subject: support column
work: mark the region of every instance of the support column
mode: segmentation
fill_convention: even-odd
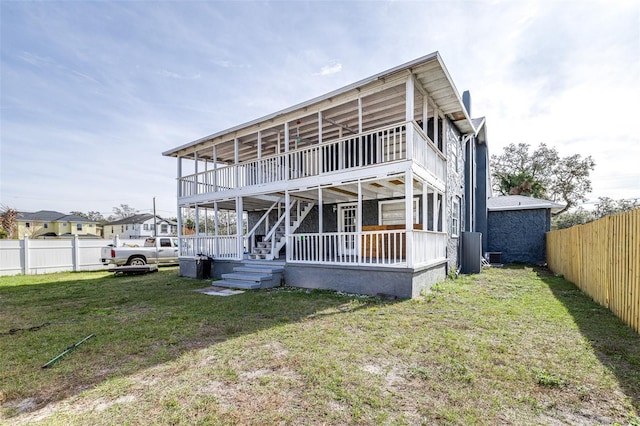
[[[285,121],[284,126],[284,141],[285,163],[285,170],[284,177],[285,175],[285,180],[290,180],[290,159],[288,154],[289,150],[289,123]]]
[[[181,190],[182,184],[181,180],[182,174],[182,158],[177,156],[177,189],[178,199],[176,207],[177,211],[177,224],[178,228],[177,232],[178,240],[178,252],[181,256],[183,252],[182,245],[182,233],[183,229],[182,222],[182,210],[180,207],[180,197],[183,195]]]
[[[407,121],[406,128],[406,159],[413,159],[413,134],[414,130],[412,122],[414,119],[414,111],[415,107],[414,96],[415,91],[414,80],[413,75],[409,75],[406,81],[406,101],[405,120]]]
[[[323,174],[323,156],[324,158],[322,146],[323,141],[322,136],[323,128],[322,119],[323,121],[322,111],[318,111],[318,144],[319,146],[317,158],[318,175]]]
[[[357,229],[356,227],[357,234],[355,244],[355,248],[356,252],[354,257],[356,260],[360,258],[362,253],[362,222],[363,210],[362,206],[363,202],[362,197],[362,184],[360,180],[358,180],[357,218]]]
[[[239,165],[239,140],[238,138],[234,138],[234,172],[235,180],[233,188],[238,188],[240,187],[240,183],[239,178],[240,177],[238,163]]]
[[[318,254],[318,261],[324,261],[324,248],[323,225],[323,190],[319,185],[318,190],[318,233],[319,237],[318,246],[319,253]]]
[[[362,100],[361,96],[358,96],[358,131],[359,135],[358,154],[358,161],[357,163],[359,167],[365,166],[364,155],[364,145],[362,136],[363,128],[363,109]]]
[[[285,246],[286,254],[285,258],[288,262],[291,258],[291,248],[289,242],[291,241],[290,236],[291,229],[290,212],[290,195],[289,190],[285,190],[285,233]],[[278,254],[272,253],[276,256]],[[288,130],[286,133],[288,134]]]
[[[214,233],[215,237],[214,242],[215,240],[214,249],[214,257],[217,258],[219,257],[219,221],[218,214],[219,216],[218,202],[214,200]]]
[[[405,200],[406,244],[405,250],[407,266],[409,268],[413,268],[413,174],[411,168],[405,172]]]
[[[212,183],[214,192],[217,192],[218,188],[217,187],[218,183],[217,168],[218,164],[217,157],[217,145],[214,145],[213,150],[213,181]]]
[[[244,250],[243,249],[244,245],[243,244],[243,197],[236,197],[236,213],[237,233],[236,231],[237,239],[237,250],[239,259],[243,259]]]
[[[257,159],[260,160],[262,157],[262,135],[260,129],[257,134]],[[258,160],[257,166],[258,164],[257,171],[256,182],[254,183],[261,184],[263,183],[263,167],[262,162]]]

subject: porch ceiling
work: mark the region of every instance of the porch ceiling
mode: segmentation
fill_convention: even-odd
[[[363,200],[398,198],[405,197],[405,176],[393,176],[387,178],[362,182],[362,196]],[[355,203],[358,199],[358,184],[356,182],[337,186],[323,187],[323,204]],[[285,194],[282,192],[261,196],[243,197],[243,210],[248,211],[258,211],[267,210],[278,199],[284,200]],[[317,203],[318,197],[318,188],[313,188],[289,193],[292,198],[296,198]],[[218,209],[235,210],[235,200],[224,200],[218,202]],[[423,191],[422,182],[414,179],[413,184],[413,192],[415,196],[421,195]],[[213,203],[199,203],[200,208],[214,208]]]
[[[363,118],[363,131],[405,121],[405,80],[409,73],[414,75],[416,83],[414,117],[422,117],[422,93],[425,91],[438,108],[464,133],[476,132],[465,110],[460,97],[438,53],[436,52],[325,95],[264,117],[197,140],[193,142],[163,153],[167,156],[194,158],[222,163],[233,163],[235,156],[234,137],[239,139],[239,160],[244,161],[255,158],[258,144],[258,131],[261,131],[262,156],[266,156],[284,151],[284,123],[289,122],[289,150],[318,143],[319,134],[318,111],[322,111],[322,140],[327,141],[359,132],[358,98],[362,98]],[[429,106],[429,117],[433,116],[433,106]],[[214,146],[216,146],[216,154],[214,159]]]

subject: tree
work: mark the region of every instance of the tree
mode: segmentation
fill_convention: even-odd
[[[596,218],[601,218],[613,214],[620,213],[626,211],[632,210],[640,207],[640,199],[624,199],[614,200],[608,197],[598,197],[599,202],[595,204],[595,214]]]
[[[113,207],[113,211],[115,216],[114,220],[123,219],[128,217],[133,216],[139,213],[139,212],[136,208],[131,207],[127,204],[121,204],[120,207]]]
[[[73,211],[69,213],[72,215],[80,216],[95,222],[102,223],[106,222],[106,220],[103,215],[99,212],[95,211],[90,211],[87,213],[85,213],[77,211]]]
[[[6,238],[13,239],[16,228],[18,213],[15,209],[9,207],[4,205],[0,205],[0,226],[5,232]]]
[[[579,207],[575,210],[554,218],[552,225],[553,229],[562,229],[577,225],[584,224],[602,218],[606,216],[640,208],[640,199],[623,199],[615,200],[608,197],[598,197],[598,201],[595,205],[594,211],[588,211],[581,207]]]
[[[556,214],[562,213],[587,200],[587,195],[591,190],[590,172],[594,169],[595,163],[590,155],[583,158],[579,153],[561,158],[555,148],[550,148],[544,143],[530,153],[530,145],[525,143],[513,144],[506,146],[502,155],[492,155],[491,160],[492,174],[495,191],[503,195],[524,195],[549,199],[555,202],[562,202],[566,207]]]

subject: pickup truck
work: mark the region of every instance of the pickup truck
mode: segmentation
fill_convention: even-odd
[[[121,247],[109,246],[101,248],[101,262],[105,265],[110,264],[114,264],[118,266],[124,265],[139,266],[147,264],[178,264],[178,239],[169,237],[151,237],[145,239],[143,247]]]

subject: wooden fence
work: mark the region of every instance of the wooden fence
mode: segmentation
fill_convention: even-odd
[[[547,233],[546,245],[547,249],[547,261],[550,269],[556,273],[561,274],[568,280],[574,283],[584,292],[590,295],[595,301],[608,308],[626,323],[640,333],[640,209],[605,217],[590,223]]]

